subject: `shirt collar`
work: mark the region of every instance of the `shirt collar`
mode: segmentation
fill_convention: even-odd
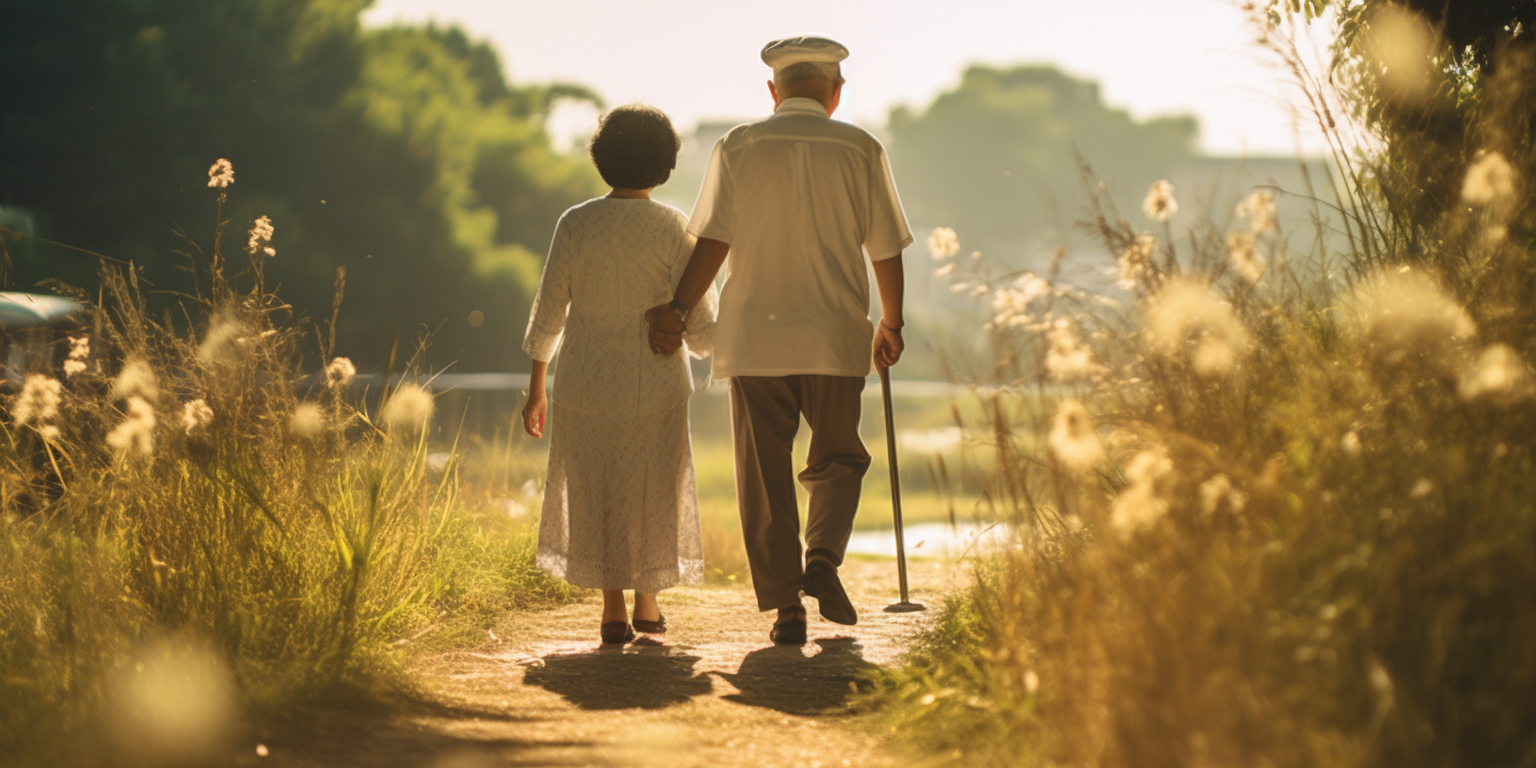
[[[817,100],[807,97],[790,97],[782,100],[775,110],[775,114],[785,114],[789,113],[804,114],[815,114],[824,117],[829,117],[826,108]]]

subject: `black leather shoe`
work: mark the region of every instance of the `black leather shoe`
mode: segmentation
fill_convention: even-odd
[[[774,625],[770,632],[770,638],[776,645],[803,645],[807,639],[807,622],[800,619],[790,619]]]
[[[819,614],[830,621],[844,625],[855,625],[857,621],[857,614],[841,583],[836,567],[823,560],[815,559],[807,564],[802,582],[802,589],[806,595],[817,599]]]
[[[664,615],[659,615],[657,620],[653,621],[640,619],[637,618],[632,620],[633,627],[637,632],[647,634],[665,634],[667,631],[667,625]]]
[[[600,631],[603,644],[616,644],[621,645],[636,640],[636,634],[628,622],[620,621],[602,623]]]

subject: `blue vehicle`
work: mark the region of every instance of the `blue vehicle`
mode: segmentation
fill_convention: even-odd
[[[47,373],[59,377],[68,350],[67,335],[79,328],[86,318],[86,306],[73,300],[53,295],[12,292],[0,292],[0,363],[3,367],[0,385],[8,389],[17,389],[28,373]]]

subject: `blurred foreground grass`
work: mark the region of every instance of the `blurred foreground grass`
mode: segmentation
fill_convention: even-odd
[[[1390,3],[1338,4],[1346,24],[1331,77],[1311,78],[1284,28],[1268,23],[1266,42],[1304,83],[1336,152],[1337,192],[1290,191],[1316,201],[1316,251],[1290,251],[1293,234],[1274,219],[1274,189],[1253,190],[1228,221],[1180,221],[1172,188],[1155,184],[1140,215],[1123,216],[1102,202],[1086,226],[1120,259],[1107,267],[1120,290],[1087,290],[1060,277],[1072,264],[1060,260],[1045,274],[1010,272],[984,262],[949,263],[956,249],[935,238],[940,269],[978,301],[994,346],[992,410],[965,430],[995,458],[982,492],[1003,502],[1019,546],[977,562],[972,587],[946,604],[908,661],[867,700],[893,734],[939,763],[972,766],[1536,766],[1536,401],[1536,211],[1530,191],[1536,172],[1530,128],[1536,96],[1536,48],[1528,39],[1477,55],[1445,48],[1433,23]]]

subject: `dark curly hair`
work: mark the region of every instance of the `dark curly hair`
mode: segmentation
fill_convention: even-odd
[[[666,182],[675,166],[681,141],[666,114],[654,107],[636,103],[617,107],[603,117],[589,144],[589,152],[604,182],[615,188],[647,189]]]

